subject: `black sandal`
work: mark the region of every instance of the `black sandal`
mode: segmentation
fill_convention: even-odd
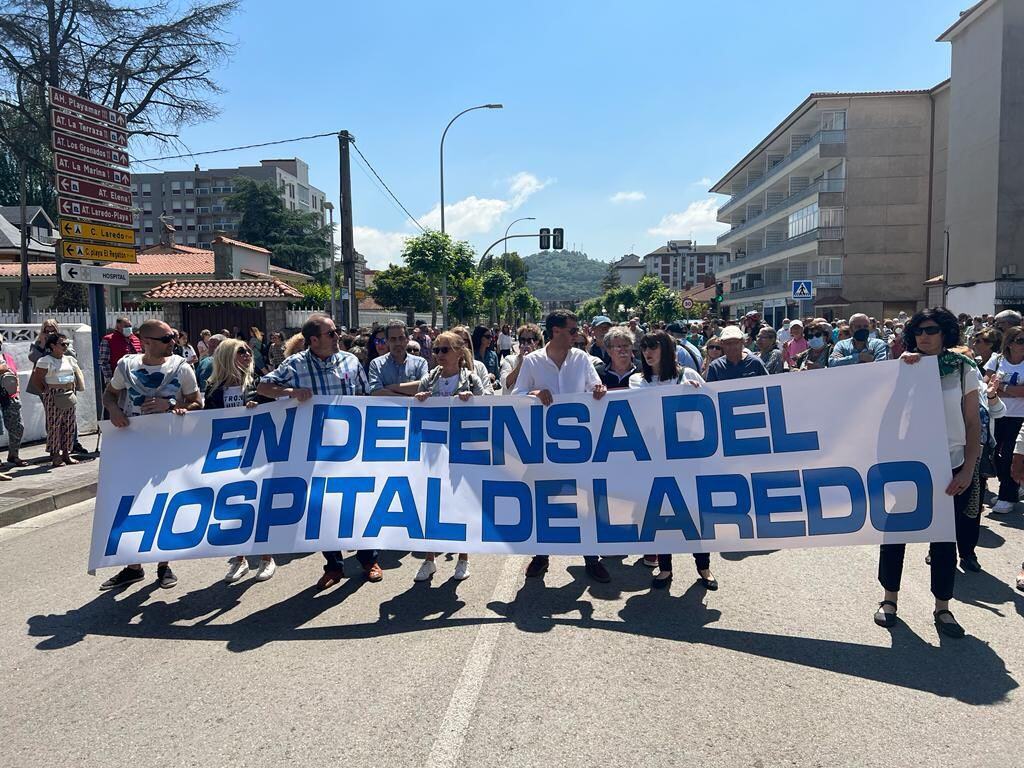
[[[964,637],[965,631],[962,626],[957,623],[951,612],[947,608],[933,613],[935,625],[939,632],[947,637],[959,639]],[[944,614],[948,615],[953,620],[950,622],[941,621],[939,617]]]
[[[884,600],[879,603],[879,608],[874,615],[874,622],[879,626],[885,628],[891,628],[895,626],[897,622],[897,613],[896,615],[897,605],[894,601]],[[892,613],[884,612],[883,607],[887,605],[891,606],[895,609]]]
[[[707,578],[706,578],[698,573],[698,578],[706,590],[711,591],[717,591],[719,587],[718,581],[713,575]]]

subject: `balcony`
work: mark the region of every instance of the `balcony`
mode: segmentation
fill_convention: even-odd
[[[740,258],[735,258],[727,264],[725,268],[719,271],[720,277],[765,264],[778,254],[803,245],[823,240],[842,240],[844,236],[844,227],[820,227],[782,241]]]
[[[786,156],[778,163],[767,170],[764,176],[751,182],[746,188],[733,194],[731,198],[717,210],[717,215],[721,215],[757,187],[776,177],[784,170],[809,155],[812,150],[822,144],[844,144],[846,140],[846,130],[822,130],[815,134],[803,145]]]
[[[840,192],[845,192],[845,179],[824,179],[810,185],[806,188],[790,195],[761,213],[751,218],[719,236],[717,240],[718,245],[744,231],[750,230],[757,224],[766,222],[775,216],[781,211],[800,201],[819,193]]]
[[[728,292],[725,296],[726,302],[782,293],[789,295],[792,289],[792,281],[808,279],[812,281],[815,291],[821,288],[842,288],[842,275],[808,275],[801,270],[800,274],[791,274],[786,278],[757,286]]]

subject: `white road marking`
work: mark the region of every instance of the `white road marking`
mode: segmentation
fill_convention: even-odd
[[[444,768],[458,765],[465,738],[484,682],[488,673],[503,623],[496,622],[481,625],[466,659],[462,672],[451,697],[446,713],[434,742],[426,764],[427,768]],[[506,559],[489,602],[509,603],[513,600],[526,563],[526,557],[510,557]]]

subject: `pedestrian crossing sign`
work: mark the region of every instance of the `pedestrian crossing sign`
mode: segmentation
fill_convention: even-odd
[[[810,300],[813,296],[813,285],[812,280],[794,280],[792,283],[792,298],[795,300]]]

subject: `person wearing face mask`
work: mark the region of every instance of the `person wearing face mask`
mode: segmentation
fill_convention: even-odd
[[[838,341],[829,356],[828,367],[836,367],[855,364],[888,360],[888,348],[884,341],[877,338],[871,338],[871,322],[867,315],[859,313],[851,316],[849,322],[852,338]]]
[[[143,350],[141,342],[133,329],[131,320],[126,317],[118,317],[115,323],[115,330],[102,337],[99,346],[99,363],[103,378],[104,388],[111,380],[114,369],[123,356],[130,354],[141,354]]]
[[[807,326],[805,332],[808,348],[795,357],[795,361],[790,370],[814,370],[828,367],[828,362],[831,349],[832,328],[828,322],[822,319],[814,321]]]

